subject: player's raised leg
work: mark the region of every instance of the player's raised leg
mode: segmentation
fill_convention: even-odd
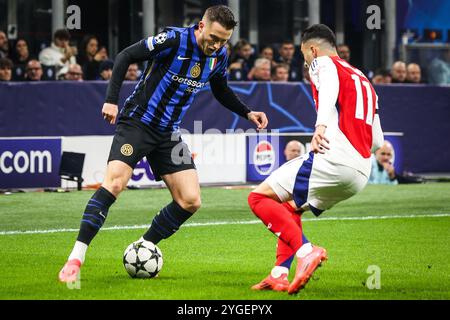
[[[172,194],[173,201],[165,207],[155,216],[149,229],[143,236],[144,240],[153,242],[155,244],[169,237],[177,231],[181,225],[193,215],[201,206],[200,190],[197,172],[195,169],[189,169],[161,176]]]
[[[283,201],[279,197],[273,190],[267,182],[263,182],[249,195],[248,200],[250,207],[255,215],[259,217],[271,232],[278,236],[280,240],[284,242],[291,250],[291,252],[299,252],[304,253],[304,249],[300,250],[303,244],[302,229],[292,218],[291,213],[286,205],[279,202]],[[261,290],[262,289],[269,289],[279,291],[287,291],[289,284],[287,277],[287,271],[283,272],[283,267],[276,267],[274,273],[272,273],[258,285],[254,286],[253,289]]]
[[[94,194],[88,202],[82,217],[79,233],[73,249],[65,265],[59,273],[59,280],[63,282],[71,282],[75,281],[81,266],[84,263],[86,251],[92,240],[96,235],[104,223],[110,207],[115,201],[119,194],[125,189],[132,174],[132,168],[124,162],[115,160],[108,163],[105,179],[101,186]]]
[[[264,290],[287,291],[289,284],[287,278],[289,275],[290,268],[295,257],[295,251],[282,240],[278,238],[276,250],[276,259],[275,264],[269,275],[260,282],[251,288],[255,290]],[[284,202],[283,205],[291,214],[292,219],[302,230],[302,247],[312,246],[304,234],[301,219],[301,214],[303,213],[303,209],[297,209],[293,200],[288,202]]]
[[[308,197],[310,193],[310,187],[312,182],[311,178],[316,176],[313,171],[314,154],[310,153],[295,160],[288,162],[275,171],[249,195],[249,201],[250,206],[255,214],[269,227],[273,228],[273,221],[264,221],[268,218],[276,219],[278,224],[284,224],[284,226],[295,240],[295,245],[292,245],[292,241],[286,239],[282,230],[279,239],[291,250],[285,250],[285,258],[294,252],[297,258],[297,265],[296,274],[294,278],[295,287],[290,284],[287,290],[293,292],[290,288],[295,288],[296,292],[305,285],[315,270],[326,257],[326,252],[320,247],[322,254],[316,257],[313,253],[319,249],[305,241],[300,223],[291,218],[294,207],[278,202],[287,202],[291,201],[295,198],[296,209],[305,210],[309,210],[308,201]],[[268,206],[258,208],[255,204],[255,200],[262,202]],[[264,197],[267,199],[255,199],[255,197]],[[308,268],[304,270],[305,262]],[[271,274],[268,278],[273,278]],[[300,283],[298,279],[303,279]],[[315,258],[311,260],[314,255]],[[280,270],[280,268],[274,268]]]

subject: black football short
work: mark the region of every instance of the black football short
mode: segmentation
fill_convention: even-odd
[[[196,169],[190,152],[187,145],[182,141],[180,132],[162,132],[155,128],[151,128],[140,121],[140,120],[122,115],[117,125],[109,156],[108,161],[117,160],[127,163],[130,167],[135,168],[136,164],[145,156],[151,167],[153,173],[157,181],[161,180],[162,175],[173,173],[189,169]]]

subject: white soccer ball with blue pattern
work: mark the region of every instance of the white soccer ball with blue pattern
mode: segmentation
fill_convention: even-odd
[[[149,241],[139,240],[129,245],[126,249],[123,256],[123,263],[126,270],[132,278],[152,278],[158,275],[162,267],[163,263],[162,252],[156,245]]]

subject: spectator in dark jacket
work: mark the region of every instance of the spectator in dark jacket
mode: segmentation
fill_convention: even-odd
[[[99,68],[99,76],[98,80],[102,80],[109,81],[109,80],[112,76],[113,65],[114,65],[113,61],[111,60],[105,60],[101,62]]]
[[[82,67],[85,80],[95,80],[99,78],[99,71],[100,63],[108,58],[107,54],[106,49],[102,50],[99,49],[98,40],[96,36],[92,35],[86,35],[82,40],[77,61]]]
[[[282,42],[282,43],[279,49],[279,56],[277,62],[282,63],[289,65],[289,81],[301,81],[302,77],[302,64],[299,60],[295,58],[294,53],[295,55],[295,48],[294,43],[290,40],[286,40]]]
[[[24,80],[25,73],[27,64],[31,59],[36,59],[36,57],[30,54],[27,41],[24,39],[18,39],[15,44],[14,48],[13,63],[14,64],[13,71],[13,80],[20,81]]]
[[[407,72],[406,69],[406,64],[402,61],[397,61],[392,65],[391,70],[392,83],[405,83],[406,79]]]
[[[248,80],[248,74],[253,66],[254,60],[253,53],[253,49],[251,45],[247,40],[241,39],[236,44],[233,51],[231,58],[231,63],[229,67],[230,73],[230,80],[243,81]]]
[[[41,64],[38,60],[34,59],[29,61],[27,65],[26,70],[25,80],[28,81],[41,81],[43,74],[43,70]]]
[[[421,70],[420,66],[418,64],[414,63],[409,63],[411,64],[408,64],[406,69],[407,71],[406,79],[406,83],[410,83],[417,84],[422,83]]]

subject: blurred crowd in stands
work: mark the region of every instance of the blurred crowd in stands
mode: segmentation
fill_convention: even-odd
[[[14,41],[8,41],[6,34],[0,30],[0,81],[20,81],[65,80],[76,81],[91,80],[110,80],[114,63],[110,57],[105,46],[100,45],[98,38],[94,35],[85,35],[78,48],[69,45],[70,33],[66,30],[62,29],[55,32],[50,46],[41,50],[36,56],[29,51],[27,41],[20,38]],[[277,46],[262,46],[258,53],[248,41],[241,39],[233,47],[227,43],[227,50],[229,58],[229,81],[274,81],[278,82],[299,81],[309,83],[309,74],[298,51],[292,41],[286,40]],[[406,83],[411,84],[450,84],[450,50],[443,55],[430,61],[427,67],[427,79],[423,77],[422,69],[419,64],[396,61],[389,70],[367,70],[360,68],[374,84]],[[133,81],[138,80],[145,65],[131,64],[124,80]],[[348,45],[340,44],[337,49],[340,57],[351,64],[351,51]]]

